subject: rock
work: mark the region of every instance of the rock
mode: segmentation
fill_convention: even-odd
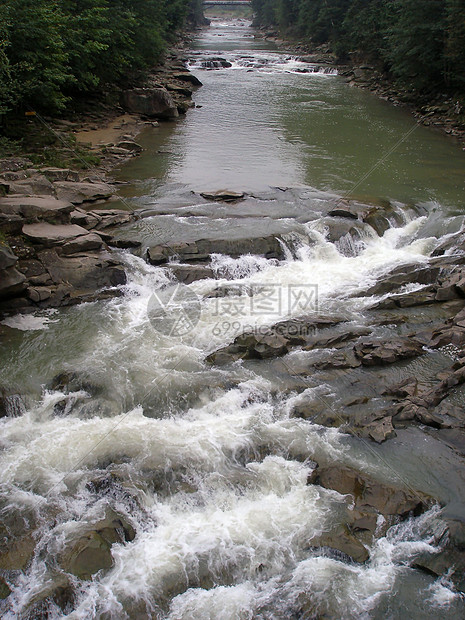
[[[75,392],[83,390],[93,397],[97,397],[104,393],[106,389],[105,384],[96,380],[94,376],[89,376],[89,374],[81,371],[64,371],[55,376],[47,385],[47,389],[55,391],[61,391],[67,394],[71,392]]]
[[[0,271],[7,269],[7,268],[12,267],[17,263],[18,259],[7,245],[2,245],[0,242]]]
[[[207,362],[217,364],[231,363],[240,359],[267,359],[279,356],[288,352],[288,340],[271,330],[264,333],[246,332],[237,336],[232,344],[217,351],[209,355],[206,359]]]
[[[336,353],[325,359],[317,361],[312,365],[319,370],[336,370],[361,367],[361,361],[356,357],[352,351],[342,351],[337,353]]]
[[[15,571],[24,570],[29,564],[34,554],[36,542],[32,534],[28,533],[18,537],[11,541],[9,541],[8,547],[0,553],[0,570]]]
[[[369,211],[369,212],[363,219],[364,222],[372,227],[381,238],[388,229],[394,226],[401,226],[403,223],[403,219],[399,213],[390,205],[386,205],[385,207],[376,207]]]
[[[174,101],[168,91],[164,88],[137,88],[130,90],[126,90],[121,93],[120,103],[127,112],[152,117],[164,119],[172,119],[178,117],[178,111]]]
[[[434,303],[437,301],[436,296],[436,286],[424,286],[422,289],[405,293],[393,295],[371,306],[371,309],[381,309],[404,308],[426,305]]]
[[[276,258],[280,260],[284,259],[284,253],[281,245],[278,239],[272,235],[268,237],[259,237],[236,239],[203,239],[190,243],[181,243],[165,245],[160,245],[152,247],[147,250],[147,258],[150,263],[156,265],[166,263],[172,256],[182,262],[201,261],[205,261],[209,259],[211,254],[224,254],[236,258],[246,254],[262,255],[266,258]]]
[[[460,592],[465,592],[465,525],[463,521],[452,519],[446,519],[444,528],[438,532],[437,540],[437,544],[440,548],[439,552],[433,553],[425,552],[415,559],[413,566],[439,577],[444,576],[451,580]]]
[[[195,281],[206,279],[211,279],[215,278],[215,273],[211,268],[204,266],[182,265],[172,264],[167,267],[176,278],[178,281],[188,285]]]
[[[30,287],[27,291],[28,297],[35,303],[39,303],[46,300],[50,298],[52,294],[52,289],[48,287],[36,287],[34,288]]]
[[[0,160],[0,174],[8,171],[17,171],[33,167],[32,161],[26,158],[16,157],[12,157],[10,158],[5,158]]]
[[[362,365],[367,366],[372,366],[389,364],[421,355],[424,353],[422,345],[412,338],[406,337],[399,337],[388,341],[378,340],[372,341],[364,339],[354,346],[354,352],[357,358],[361,360]]]
[[[219,191],[208,193],[210,192],[203,192],[199,195],[208,200],[226,202],[233,202],[244,199],[245,195],[244,193],[240,193],[227,190],[217,190]]]
[[[99,200],[110,198],[114,193],[114,189],[109,185],[105,183],[74,182],[68,181],[60,181],[54,183],[54,186],[56,194],[59,199],[68,201],[74,205],[78,205],[87,202],[93,202]]]
[[[188,82],[195,86],[202,86],[202,82],[193,74],[191,72],[185,71],[187,72],[182,72],[174,73],[172,78],[186,82]]]
[[[317,334],[311,338],[303,348],[305,350],[310,350],[318,348],[335,348],[351,340],[355,340],[361,336],[365,336],[371,333],[371,329],[363,327],[353,327],[344,332],[326,336]]]
[[[16,235],[20,233],[24,222],[22,217],[18,214],[6,214],[1,212],[1,203],[0,206],[0,231],[4,234]]]
[[[76,209],[71,212],[70,217],[71,223],[90,229],[95,228],[101,220],[101,218],[95,214],[93,215],[79,209]]]
[[[22,396],[13,389],[9,389],[0,386],[0,418],[7,417],[19,417],[24,413],[26,408]]]
[[[0,600],[4,600],[5,599],[10,595],[11,591],[10,587],[8,585],[3,577],[0,577]]]
[[[316,483],[325,488],[334,490],[344,495],[352,495],[356,508],[360,510],[373,509],[386,518],[396,516],[403,518],[408,517],[410,513],[418,514],[427,508],[431,503],[431,498],[421,493],[414,493],[396,486],[381,483],[367,475],[345,466],[331,465],[317,469]]]
[[[87,580],[91,579],[93,575],[101,570],[107,570],[113,566],[113,559],[111,553],[111,546],[115,543],[122,543],[132,541],[135,537],[135,531],[125,518],[112,510],[108,509],[105,519],[93,524],[92,528],[78,537],[65,549],[60,558],[60,563],[65,571],[74,575],[80,579]]]
[[[3,299],[16,296],[22,293],[26,287],[26,277],[14,267],[9,267],[0,271],[0,299]]]
[[[363,563],[369,559],[369,552],[365,547],[349,530],[346,525],[340,524],[331,530],[311,540],[311,547],[322,547],[336,550],[344,554],[357,563]]]
[[[134,219],[133,213],[122,209],[94,209],[88,213],[89,216],[98,217],[98,222],[94,229],[99,230],[106,228],[127,223]]]
[[[116,238],[112,238],[107,240],[106,241],[109,246],[122,249],[137,248],[141,247],[142,243],[137,240],[129,238],[124,238],[120,237]]]
[[[38,195],[47,195],[52,196],[54,192],[53,184],[43,175],[36,174],[26,179],[16,181],[9,183],[9,194]]]
[[[51,182],[62,181],[66,181],[79,182],[80,178],[79,173],[69,169],[64,169],[51,167],[41,169],[42,174]]]
[[[60,222],[65,223],[74,207],[71,203],[65,200],[59,200],[49,196],[43,196],[21,197],[11,196],[1,201],[0,206],[0,210],[9,209],[21,215],[27,219],[38,219],[46,221]]]
[[[65,243],[60,250],[63,255],[68,255],[94,250],[98,250],[103,247],[103,243],[102,239],[99,235],[95,233],[90,233],[92,234],[83,235]]]
[[[0,197],[2,197],[7,196],[7,195],[10,191],[10,185],[6,183],[2,182],[0,182]]]
[[[47,223],[40,223],[36,224],[23,225],[23,234],[34,243],[42,245],[46,247],[50,247],[61,244],[64,242],[73,240],[77,237],[86,235],[89,233],[86,229],[74,224],[60,225],[54,225]]]
[[[137,153],[141,153],[143,149],[142,146],[134,141],[130,140],[125,140],[118,143],[117,147],[125,150],[130,151]]]
[[[396,268],[381,279],[374,285],[364,292],[365,296],[384,295],[411,283],[429,285],[435,283],[441,270],[440,267],[419,267],[416,265],[409,265]],[[395,299],[394,297],[389,299]]]
[[[57,254],[56,249],[49,249],[39,252],[38,257],[50,275],[55,284],[65,283],[71,287],[76,289],[82,293],[125,284],[126,278],[124,268],[106,252],[83,254],[77,257],[62,257]]]
[[[396,434],[392,422],[392,417],[387,417],[380,420],[375,421],[366,427],[366,432],[371,439],[378,443],[381,443],[396,436]]]

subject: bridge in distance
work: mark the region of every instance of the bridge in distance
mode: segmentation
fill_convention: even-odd
[[[251,0],[204,0],[204,6],[219,6],[217,5],[224,6],[251,6],[252,3]]]

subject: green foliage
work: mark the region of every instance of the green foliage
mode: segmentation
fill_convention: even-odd
[[[70,99],[80,93],[98,92],[110,85],[126,84],[138,73],[147,69],[158,61],[165,47],[185,24],[189,13],[197,18],[202,8],[199,0],[0,0],[0,117],[9,111],[31,108],[53,113],[64,109]]]
[[[384,69],[403,87],[418,93],[449,92],[460,98],[465,92],[465,0],[252,0],[257,24],[278,27],[285,36],[296,36],[313,44],[329,43],[333,49],[341,58],[354,52]]]

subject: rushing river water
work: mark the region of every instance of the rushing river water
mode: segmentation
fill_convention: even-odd
[[[438,509],[399,524],[372,545],[368,562],[360,565],[313,547],[311,541],[340,521],[347,500],[342,495],[306,482],[315,462],[346,464],[393,484],[402,482],[438,498],[452,515],[465,516],[463,458],[419,428],[399,430],[396,438],[379,445],[289,415],[301,396],[323,398],[336,408],[347,396],[359,396],[351,376],[317,373],[298,379],[318,352],[296,350],[285,357],[285,367],[277,361],[246,362],[218,368],[205,363],[206,355],[232,341],[244,328],[299,315],[299,308],[273,306],[259,312],[245,303],[236,313],[210,294],[220,285],[243,284],[256,291],[270,284],[286,298],[291,286],[318,286],[319,311],[328,316],[341,317],[359,327],[370,325],[368,307],[374,300],[362,293],[397,265],[423,265],[442,238],[463,226],[465,154],[456,144],[433,130],[419,126],[402,141],[416,123],[409,114],[363,91],[352,89],[332,70],[301,72],[309,67],[256,37],[246,22],[216,22],[196,39],[189,55],[191,69],[205,84],[195,94],[196,107],[182,120],[146,130],[139,138],[146,151],[118,171],[125,199],[144,215],[127,231],[147,247],[172,241],[278,235],[287,243],[284,262],[249,255],[236,259],[216,254],[213,263],[217,278],[195,281],[188,287],[202,309],[195,326],[180,338],[156,330],[148,318],[147,305],[153,293],[171,281],[167,269],[148,265],[141,256],[122,251],[129,277],[123,297],[58,311],[9,319],[0,358],[2,381],[29,395],[25,412],[2,420],[1,458],[3,518],[35,530],[36,552],[25,573],[18,573],[3,618],[160,618],[195,620],[314,618],[464,618],[465,604],[451,584],[411,568],[415,555],[430,547]],[[60,607],[55,598],[41,616],[34,605],[64,576],[59,562],[68,541],[104,516],[109,505],[135,529],[134,541],[112,545],[113,567],[90,580],[70,579],[75,592],[72,608]],[[373,205],[392,201],[404,219],[380,237],[364,228],[356,245],[346,237],[335,244],[325,237],[328,210],[344,195]],[[393,370],[359,370],[359,380],[376,404],[378,377],[389,376],[393,384],[410,375],[427,378],[452,362],[447,352],[433,352]],[[372,333],[389,337],[440,316],[441,310],[428,308],[410,312],[411,325],[378,324]],[[225,189],[247,192],[246,200],[232,204],[208,203],[198,192]],[[49,383],[60,372],[76,373],[78,384],[67,391]],[[206,70],[218,55],[232,63],[230,67]]]

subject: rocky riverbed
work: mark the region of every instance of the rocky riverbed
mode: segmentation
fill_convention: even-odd
[[[166,184],[162,199],[132,200],[129,207],[114,200],[118,185],[88,172],[34,166],[24,158],[2,161],[0,288],[3,298],[0,338],[12,352],[4,355],[0,391],[2,489],[0,559],[0,611],[5,617],[154,618],[230,617],[307,618],[401,617],[407,608],[413,617],[463,617],[465,514],[462,497],[465,450],[465,355],[465,236],[459,215],[434,228],[434,210],[422,204],[345,198],[306,186],[230,189],[195,188]],[[87,126],[83,135],[106,157],[105,167],[141,152],[128,117],[115,117],[105,131]],[[189,295],[169,305],[168,318],[188,318],[189,328],[180,338],[158,328],[154,294],[180,290]],[[145,117],[156,95],[138,89],[123,96],[141,123],[164,122],[155,114]],[[299,289],[297,306],[288,311],[269,304],[276,290],[285,295]],[[241,56],[245,73],[281,61]],[[198,52],[194,60],[206,70],[230,70],[223,64],[213,68]],[[302,307],[302,285],[319,294]],[[19,331],[28,317],[37,320],[31,331]],[[306,64],[292,61],[283,70],[305,68]],[[176,117],[179,107],[168,105],[168,118]],[[163,83],[152,84],[158,95]]]

